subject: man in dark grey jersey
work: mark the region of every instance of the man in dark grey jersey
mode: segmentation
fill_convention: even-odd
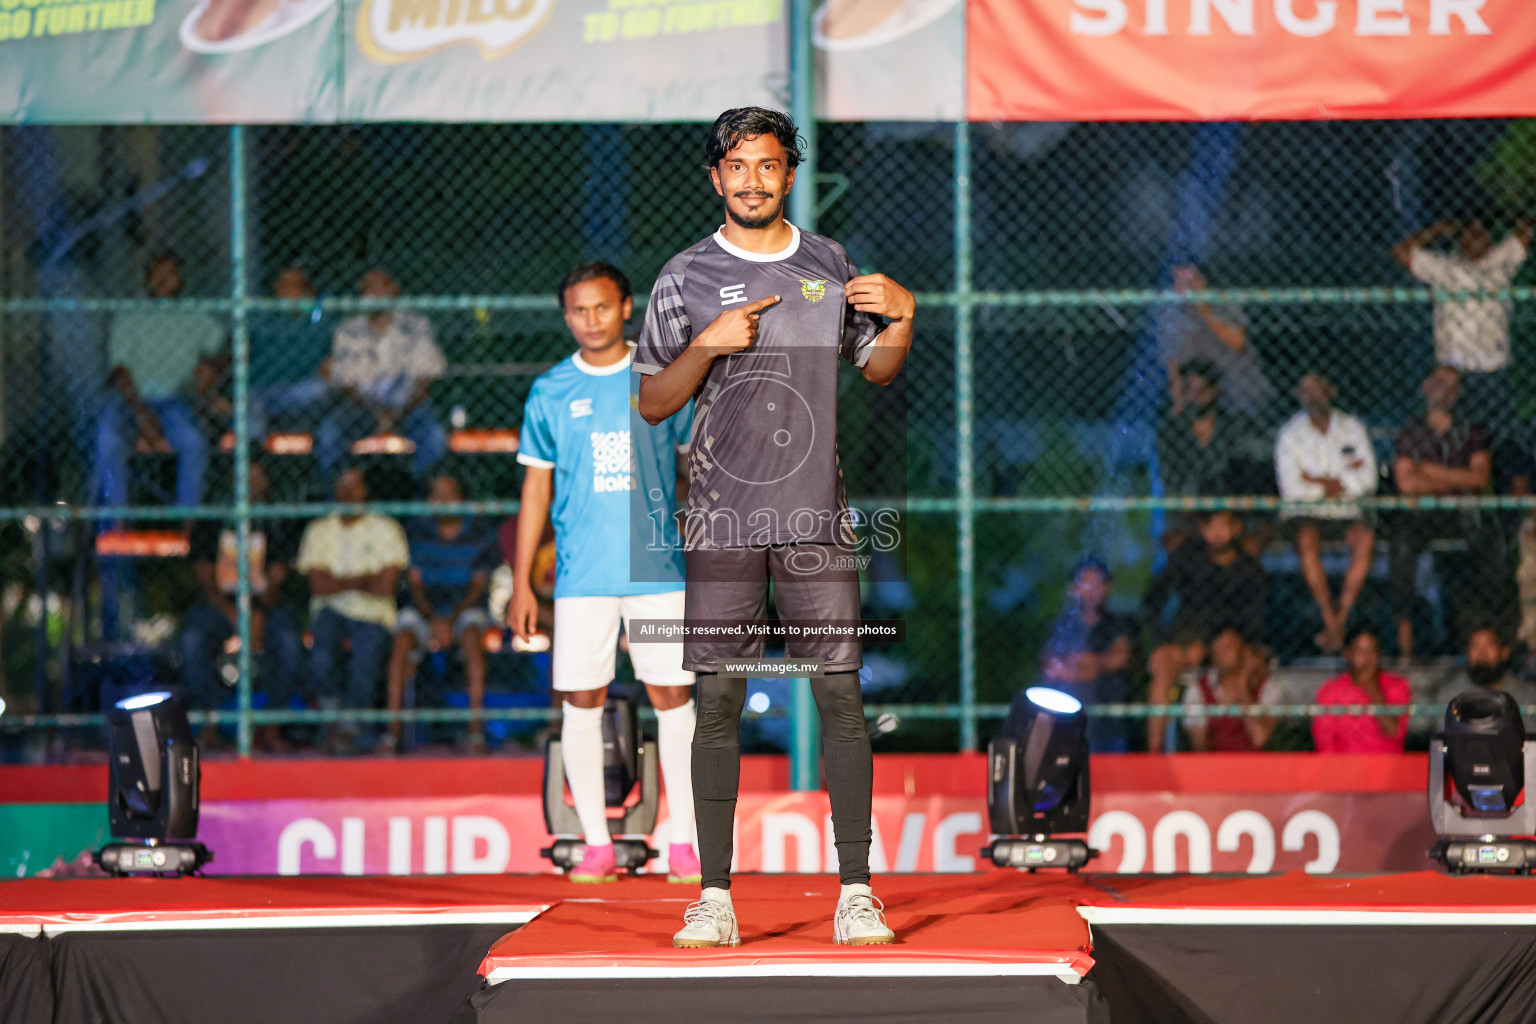
[[[837,242],[798,229],[784,219],[784,204],[800,155],[796,127],[786,115],[762,108],[737,108],[716,119],[705,154],[711,181],[724,201],[728,221],[715,233],[670,260],[655,283],[634,361],[641,378],[637,409],[650,424],[659,423],[696,397],[685,542],[687,575],[686,616],[692,625],[764,619],[770,578],[781,622],[853,626],[859,619],[858,577],[851,554],[856,540],[838,465],[836,435],[838,358],[859,367],[867,380],[886,386],[898,375],[911,346],[914,301],[910,292],[882,275],[860,275]],[[736,946],[740,939],[729,891],[734,819],[740,772],[739,720],[746,694],[745,678],[718,675],[720,659],[761,657],[762,640],[697,640],[685,640],[684,662],[698,679],[693,768],[703,892],[673,942],[678,947]],[[862,651],[855,637],[786,642],[789,657],[820,660],[823,675],[811,680],[822,723],[823,753],[843,887],[833,919],[838,944],[881,944],[895,939],[868,884],[872,762],[858,679]]]

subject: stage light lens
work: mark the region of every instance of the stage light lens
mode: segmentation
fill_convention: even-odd
[[[0,715],[4,714],[6,707],[6,703],[3,698],[0,698]]]
[[[760,714],[765,713],[769,708],[771,703],[770,699],[766,693],[759,691],[754,693],[749,697],[748,706],[752,712]]]
[[[1025,694],[1028,700],[1044,710],[1059,714],[1075,714],[1083,710],[1081,701],[1063,692],[1043,686],[1026,688]]]
[[[167,691],[153,691],[122,699],[116,702],[115,706],[121,710],[130,711],[136,711],[155,706],[171,698],[172,694]]]

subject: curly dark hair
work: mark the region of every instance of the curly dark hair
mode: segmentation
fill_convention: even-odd
[[[744,140],[769,134],[779,140],[785,151],[787,168],[794,169],[803,158],[803,142],[791,117],[783,112],[763,107],[742,107],[725,110],[714,122],[706,146],[706,169],[715,169],[728,152]]]

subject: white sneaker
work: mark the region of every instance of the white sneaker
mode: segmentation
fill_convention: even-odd
[[[895,941],[895,935],[886,922],[881,901],[873,896],[869,885],[858,884],[843,887],[834,918],[834,942],[840,945],[863,945],[890,944]]]
[[[673,946],[679,948],[735,947],[741,945],[736,918],[728,889],[705,888],[700,900],[690,905],[685,912],[685,926],[674,935]]]

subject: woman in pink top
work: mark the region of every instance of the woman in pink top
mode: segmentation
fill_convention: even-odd
[[[1317,692],[1315,702],[1321,705],[1411,704],[1411,691],[1406,678],[1380,670],[1378,638],[1371,630],[1362,628],[1355,631],[1344,650],[1348,671],[1329,680]],[[1311,719],[1315,751],[1329,753],[1390,753],[1402,751],[1408,723],[1408,716],[1322,715]]]

